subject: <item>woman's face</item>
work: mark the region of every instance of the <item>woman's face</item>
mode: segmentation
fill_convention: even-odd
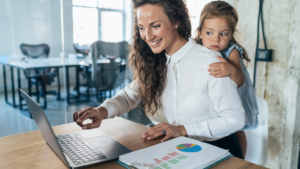
[[[202,40],[203,46],[204,46],[210,49],[218,52],[223,50],[227,47],[229,43],[232,38],[232,34],[231,30],[226,21],[224,18],[215,18],[213,19],[206,19],[204,22],[204,24],[201,31],[200,37]]]
[[[179,34],[176,28],[179,25],[171,24],[171,23],[168,17],[163,10],[163,7],[156,5],[147,4],[137,8],[137,19],[138,23],[137,23],[141,37],[150,47],[154,54],[155,53],[159,53],[165,50],[167,54],[171,55],[177,51],[176,46],[176,41],[179,36]]]

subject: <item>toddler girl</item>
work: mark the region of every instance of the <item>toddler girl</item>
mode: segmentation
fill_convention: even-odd
[[[245,110],[246,122],[245,126],[242,130],[249,129],[255,129],[258,124],[257,116],[258,110],[255,93],[250,79],[249,74],[243,62],[244,61],[249,62],[250,60],[245,50],[242,46],[237,43],[233,36],[236,30],[236,26],[238,21],[237,11],[229,4],[223,1],[214,1],[207,4],[203,9],[201,13],[199,26],[197,29],[197,35],[195,40],[200,44],[206,47],[211,50],[216,51],[221,53],[222,57],[217,58],[222,62],[211,64],[208,70],[213,77],[217,78],[229,76],[238,86],[238,91],[242,101]],[[239,131],[235,133],[240,144],[244,156],[245,158],[246,153],[246,149],[247,145],[246,138],[244,131]]]

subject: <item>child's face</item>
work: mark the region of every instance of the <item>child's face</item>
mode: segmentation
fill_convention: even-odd
[[[223,50],[228,46],[229,42],[232,38],[232,32],[229,27],[225,19],[221,18],[215,18],[213,19],[206,19],[204,22],[204,24],[200,33],[200,37],[204,46],[210,49],[218,52]]]

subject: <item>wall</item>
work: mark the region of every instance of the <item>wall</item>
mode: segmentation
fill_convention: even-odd
[[[278,169],[297,168],[297,164],[299,148],[299,134],[300,92],[300,48],[299,44],[300,32],[300,4],[300,0],[288,0],[284,1],[276,0],[264,0],[264,15],[265,31],[267,40],[268,48],[273,50],[273,61],[268,63],[264,62],[258,62],[257,66],[256,83],[256,92],[257,96],[263,98],[268,103],[269,109],[269,127],[268,158],[267,167],[274,169]],[[256,41],[258,9],[259,0],[252,1],[232,0],[226,0],[236,8],[239,18],[237,39],[246,49],[252,61],[248,64],[248,71],[253,78],[253,62],[256,45]],[[260,37],[260,48],[263,48],[263,44],[262,37]]]
[[[59,57],[62,50],[61,14],[61,7],[60,0],[0,0],[0,57],[3,55],[22,55],[20,48],[20,44],[23,43],[33,44],[46,43],[50,46],[50,57]],[[63,0],[64,48],[65,53],[75,53],[73,46],[73,27],[72,4],[72,0]],[[125,0],[125,13],[126,23],[125,34],[125,40],[130,41],[132,34],[132,27],[131,0]],[[4,90],[2,74],[2,65],[0,71],[0,92]],[[22,72],[22,86],[26,88],[27,82]],[[70,67],[70,76],[75,76],[75,69]],[[60,71],[61,85],[63,85],[63,71]],[[10,90],[11,79],[7,78],[8,89]],[[75,82],[75,78],[71,78],[69,83],[74,84]],[[10,72],[7,67],[7,77],[10,77]],[[17,76],[15,71],[15,81]],[[17,85],[15,85],[16,89]]]
[[[48,44],[50,47],[50,53],[49,57],[59,57],[62,50],[61,15],[61,9],[60,0],[0,0],[0,49],[0,55],[22,55],[19,47],[21,43],[35,44],[44,43]],[[72,11],[72,0],[63,0],[64,28],[64,48],[66,53],[74,53],[73,44],[73,34]],[[1,65],[0,74],[1,74],[0,81],[0,91],[3,91],[2,67]],[[26,81],[24,76],[22,76],[22,86],[27,86]],[[10,90],[11,79],[8,78],[8,85]],[[7,67],[8,76],[10,77],[8,68]],[[63,78],[62,71],[60,77]]]
[[[17,54],[20,55],[22,54],[18,46],[22,43],[36,44],[37,43],[47,43],[51,48],[50,57],[57,57],[62,50],[61,39],[61,34],[60,1],[58,0],[53,1],[45,0],[29,0],[25,1],[21,0],[0,0],[0,21],[1,25],[0,30],[1,37],[0,42],[0,49],[1,55]],[[71,42],[69,43],[72,44],[73,40],[72,38],[73,34],[72,29],[72,8],[68,7],[70,4],[72,7],[72,0],[64,0],[65,28],[65,43]],[[65,46],[66,50],[73,51],[71,45]]]

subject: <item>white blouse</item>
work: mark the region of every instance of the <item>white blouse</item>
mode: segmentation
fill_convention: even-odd
[[[184,46],[171,56],[167,56],[167,78],[166,87],[162,95],[162,108],[163,112],[170,124],[177,125],[184,125],[189,137],[202,141],[213,141],[224,137],[242,129],[245,124],[245,113],[237,89],[237,84],[228,77],[219,78],[215,78],[209,75],[208,69],[208,65],[215,62],[219,62],[216,56],[221,56],[220,53],[212,51],[198,44],[191,38]],[[119,116],[129,111],[137,106],[141,99],[137,92],[137,85],[134,81],[116,94],[113,98],[105,100],[101,106],[106,108],[108,112],[107,118],[111,118],[115,116]]]

